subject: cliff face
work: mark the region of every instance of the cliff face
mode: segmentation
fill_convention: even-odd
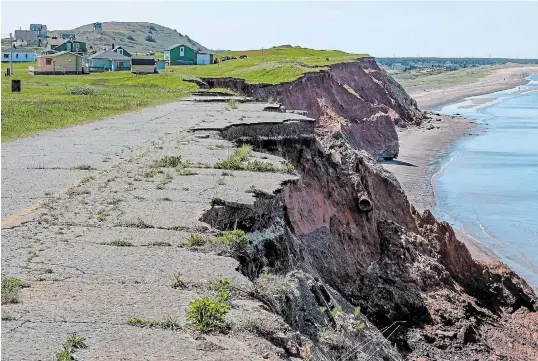
[[[425,360],[516,359],[535,356],[538,348],[535,334],[518,332],[518,326],[536,318],[537,299],[531,288],[502,263],[485,264],[474,261],[464,244],[457,239],[450,225],[436,220],[429,211],[419,214],[410,204],[395,177],[380,167],[372,156],[397,156],[395,124],[419,122],[422,116],[415,104],[396,83],[378,69],[373,60],[334,66],[327,72],[308,74],[292,83],[267,86],[249,85],[233,79],[204,80],[209,87],[225,87],[256,97],[278,99],[288,107],[308,110],[309,114],[318,117],[315,133],[253,134],[246,129],[235,129],[235,141],[250,143],[258,150],[277,154],[293,163],[300,176],[299,181],[286,183],[279,193],[259,198],[254,206],[238,210],[235,204],[216,205],[202,220],[224,230],[236,226],[249,232],[254,241],[252,252],[240,257],[241,271],[251,279],[257,279],[263,270],[279,274],[301,274],[299,283],[314,279],[322,288],[332,290],[325,299],[317,297],[289,300],[272,306],[292,327],[313,341],[322,354],[340,358],[344,354],[323,343],[320,326],[311,310],[321,306],[342,304],[348,309],[357,306],[389,341],[396,344],[404,358]],[[511,348],[498,347],[498,340],[511,343]],[[380,359],[392,359],[389,350],[380,346],[386,352]]]
[[[203,78],[199,85],[206,88],[229,88],[240,94],[267,101],[271,100],[279,102],[289,109],[307,110],[309,116],[318,120],[317,126],[320,131],[341,131],[355,148],[365,150],[376,157],[394,158],[398,156],[398,139],[395,129],[398,125],[404,127],[409,123],[420,122],[423,116],[416,106],[416,102],[389,76],[380,68],[372,58],[363,58],[356,62],[337,64],[319,72],[307,73],[295,81],[278,84],[247,84],[244,80],[232,78]]]

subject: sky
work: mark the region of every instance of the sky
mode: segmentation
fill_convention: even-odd
[[[507,1],[499,2],[483,1],[469,2],[441,1],[397,2],[381,1],[296,1],[211,1],[82,1],[2,0],[1,33],[4,38],[16,29],[28,29],[30,23],[46,24],[49,30],[70,29],[93,22],[121,21],[151,22],[175,29],[211,49],[245,50],[287,44],[319,49],[337,49],[355,53],[368,53],[376,57],[393,56],[487,57],[538,58],[538,1]]]

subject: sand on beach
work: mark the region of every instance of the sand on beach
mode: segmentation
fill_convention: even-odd
[[[430,122],[435,129],[426,129],[426,127],[411,128],[399,130],[400,153],[397,159],[392,161],[383,163],[384,167],[395,175],[405,192],[411,204],[421,212],[425,210],[434,208],[436,201],[434,189],[432,185],[432,178],[438,170],[439,161],[448,154],[453,143],[468,132],[475,124],[472,120],[459,117],[432,115]],[[465,243],[474,259],[482,261],[493,261],[498,259],[494,253],[481,244],[470,238],[460,230],[454,229],[459,240]]]
[[[453,103],[468,97],[487,94],[516,87],[527,83],[525,77],[529,74],[538,74],[538,66],[521,66],[509,65],[502,68],[496,69],[490,74],[482,78],[464,83],[439,85],[433,84],[429,86],[414,87],[408,90],[409,94],[416,100],[420,108],[424,110],[431,110],[447,104]]]

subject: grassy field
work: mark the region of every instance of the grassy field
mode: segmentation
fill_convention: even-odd
[[[319,50],[300,48],[279,48],[275,49],[257,50],[228,52],[215,54],[219,59],[223,56],[232,55],[239,57],[237,59],[204,66],[179,66],[169,67],[167,71],[173,73],[178,72],[196,77],[233,77],[242,78],[251,83],[266,83],[275,84],[296,79],[306,72],[318,71],[324,67],[336,63],[351,62],[360,57],[370,56],[366,54],[351,54],[334,50]],[[238,59],[241,54],[247,55],[247,59]]]
[[[135,110],[162,103],[178,100],[187,95],[189,91],[197,90],[197,86],[182,79],[179,73],[169,72],[164,74],[136,75],[126,72],[93,73],[88,75],[29,75],[26,70],[33,63],[14,64],[15,76],[2,78],[1,119],[2,141],[19,137],[50,129],[62,127],[121,113]],[[22,83],[22,93],[11,93],[11,79],[20,79]],[[2,63],[2,74],[9,65]],[[89,95],[76,93],[90,93]]]
[[[15,76],[2,78],[2,121],[1,125],[2,141],[12,139],[50,129],[62,127],[163,103],[178,100],[197,88],[195,84],[183,80],[195,77],[238,77],[253,83],[277,83],[294,80],[306,72],[318,71],[324,67],[335,63],[348,62],[367,55],[363,54],[351,54],[339,51],[328,51],[299,48],[280,49],[257,50],[223,53],[218,53],[217,57],[246,54],[248,58],[231,60],[217,64],[194,66],[171,66],[160,74],[136,76],[128,72],[112,72],[62,76],[56,75],[29,75],[27,71],[29,65],[35,65],[34,63],[14,64]],[[11,79],[20,79],[22,83],[22,93],[11,93]],[[10,64],[2,63],[2,74]]]

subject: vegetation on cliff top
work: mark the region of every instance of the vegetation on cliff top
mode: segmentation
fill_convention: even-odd
[[[219,59],[218,64],[202,66],[191,66],[169,67],[166,72],[179,73],[196,77],[233,77],[245,79],[248,83],[262,83],[277,84],[283,82],[295,80],[305,73],[318,71],[332,64],[354,61],[358,58],[370,56],[366,54],[352,54],[336,50],[320,50],[295,47],[291,48],[274,48],[262,50],[235,51],[215,54]],[[222,56],[234,56],[238,58],[222,62],[220,60]],[[240,55],[247,55],[247,58],[239,59]]]
[[[233,77],[242,78],[251,83],[268,83],[275,84],[296,79],[305,73],[318,71],[332,64],[352,61],[367,54],[351,54],[335,50],[316,50],[294,47],[296,48],[276,48],[265,50],[257,50],[216,53],[217,57],[234,56],[238,58],[216,64],[191,66],[170,66],[159,74],[137,76],[128,72],[110,72],[76,76],[46,75],[34,76],[27,73],[28,66],[36,63],[19,63],[13,64],[15,75],[11,77],[4,77],[2,81],[2,141],[16,138],[42,131],[66,126],[159,104],[178,100],[197,89],[196,84],[186,81],[198,77]],[[22,91],[18,93],[11,93],[11,79],[18,79],[22,81]],[[3,63],[1,72],[5,72],[9,64]],[[246,59],[238,59],[242,54],[247,55]]]
[[[137,76],[128,72],[93,73],[86,75],[41,75],[37,76],[29,75],[27,70],[29,63],[13,64],[15,76],[2,78],[1,121],[2,141],[8,140],[46,130],[77,124],[86,121],[136,110],[146,107],[178,100],[198,88],[195,84],[184,81],[179,74],[169,73],[141,76]],[[20,93],[11,93],[11,79],[20,79],[22,84]],[[5,72],[9,64],[3,63],[1,72]]]

